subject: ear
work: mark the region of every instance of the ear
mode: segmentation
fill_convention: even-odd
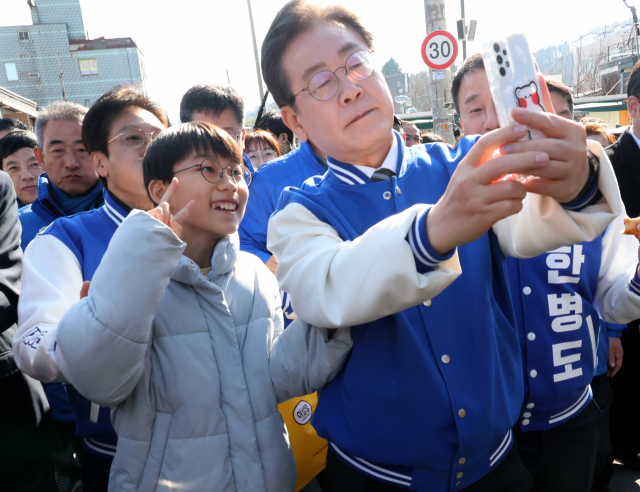
[[[34,149],[34,153],[38,163],[41,168],[46,172],[46,168],[44,160],[44,156],[42,151],[39,147],[35,147]]]
[[[282,144],[287,143],[288,141],[288,135],[287,133],[283,133],[278,136],[278,142]]]
[[[286,126],[290,128],[297,137],[303,142],[308,141],[308,135],[303,126],[301,121],[294,109],[289,106],[283,106],[281,109],[281,114],[284,122]]]
[[[629,96],[627,101],[629,114],[631,118],[632,119],[636,119],[639,115],[640,106],[640,102],[637,97],[633,96]]]
[[[169,186],[169,184],[163,182],[162,180],[157,179],[153,180],[149,183],[148,189],[150,196],[154,203],[159,204],[164,196]]]
[[[244,147],[244,143],[246,134],[246,130],[243,126],[241,139],[242,145],[243,149]]]
[[[106,179],[109,174],[108,163],[108,159],[105,154],[99,151],[90,153],[90,159],[91,163],[99,176]]]

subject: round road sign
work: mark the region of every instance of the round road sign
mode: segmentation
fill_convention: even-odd
[[[447,68],[455,62],[458,52],[458,44],[456,38],[448,32],[443,30],[440,30],[431,32],[424,40],[421,51],[423,59],[430,68],[437,70],[442,70]]]

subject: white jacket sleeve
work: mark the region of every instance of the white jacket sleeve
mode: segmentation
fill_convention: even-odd
[[[88,296],[72,306],[59,323],[55,359],[67,379],[86,398],[103,406],[114,406],[123,401],[133,390],[144,370],[146,353],[150,343],[152,323],[163,296],[186,245],[167,227],[146,213],[134,209],[118,228],[91,282]]]
[[[54,354],[58,324],[64,315],[73,304],[79,301],[83,278],[80,265],[76,257],[64,243],[52,235],[39,235],[27,246],[24,257],[24,265],[22,281],[22,290],[18,306],[18,328],[13,339],[13,350],[18,367],[27,375],[43,382],[67,382],[55,360]]]
[[[640,317],[640,286],[636,275],[638,264],[638,240],[633,236],[620,234],[624,229],[623,219],[627,214],[623,214],[608,227],[602,239],[602,257],[598,283],[594,299],[601,318],[610,323],[625,324]]]
[[[301,204],[293,203],[270,218],[268,230],[268,248],[278,261],[277,276],[280,288],[291,294],[293,310],[299,318],[313,325],[329,328],[356,326],[403,310],[433,298],[458,277],[461,272],[457,251],[450,259],[439,264],[433,271],[423,274],[418,273],[413,252],[406,238],[414,220],[428,205],[417,205],[379,222],[353,241],[344,241],[333,227],[320,220]]]
[[[296,318],[278,337],[271,348],[269,363],[273,385],[279,404],[294,397],[308,395],[322,388],[336,376],[346,362],[352,347],[350,328],[341,329],[334,332],[333,337],[329,338],[327,330],[314,327]]]
[[[616,179],[610,162],[599,143],[592,141],[587,141],[589,149],[600,158],[599,189],[604,197],[598,203],[587,207],[578,212],[567,210],[559,203],[549,197],[528,193],[523,203],[523,208],[521,212],[500,221],[492,227],[498,238],[501,248],[505,255],[520,258],[531,258],[566,245],[592,241],[604,232],[607,226],[622,213],[622,203]]]

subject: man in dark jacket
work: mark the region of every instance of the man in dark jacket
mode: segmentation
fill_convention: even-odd
[[[640,469],[640,420],[638,413],[640,405],[640,319],[628,324],[628,331],[622,334],[621,340],[625,356],[625,363],[617,375],[610,380],[614,393],[614,398],[611,410],[611,437],[614,457],[629,467]],[[628,108],[632,121],[631,127],[621,135],[618,141],[605,150],[615,171],[621,194],[627,213],[630,217],[640,216],[640,61],[634,67],[627,82]]]
[[[13,185],[8,175],[0,170],[0,469],[5,470],[0,476],[1,489],[15,492],[31,491],[38,492],[57,492],[54,476],[53,464],[49,455],[57,445],[57,435],[52,415],[41,384],[22,373],[16,366],[11,346],[11,340],[16,328],[18,300],[22,270],[22,251],[20,247],[20,236],[21,230]]]

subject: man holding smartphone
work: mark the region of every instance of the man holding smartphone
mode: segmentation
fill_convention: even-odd
[[[603,234],[594,240],[560,248],[531,259],[507,258],[507,266],[523,362],[525,397],[518,423],[514,430],[514,437],[522,460],[534,477],[534,490],[549,491],[590,491],[594,474],[599,426],[609,424],[602,411],[608,410],[600,399],[607,375],[595,379],[597,362],[604,362],[602,372],[606,372],[606,361],[597,361],[596,348],[608,342],[605,324],[599,329],[601,316],[614,323],[622,323],[631,313],[617,307],[616,298],[640,294],[634,283],[637,279],[637,242],[633,237],[620,235],[623,225],[621,216],[614,221]],[[484,134],[498,122],[481,54],[475,54],[465,62],[454,77],[452,95],[464,129]],[[552,99],[563,118],[571,119],[571,102],[565,99],[567,91],[563,91],[563,98]],[[602,147],[592,142],[588,145],[594,153],[603,154]],[[614,363],[608,374],[613,375],[620,367]],[[612,348],[618,347],[619,340],[612,337]],[[564,88],[556,85],[554,93]],[[605,461],[601,456],[600,469]],[[604,399],[610,401],[605,391]]]
[[[277,275],[281,288],[292,294],[293,309],[300,318],[333,328],[352,326],[354,348],[346,368],[323,389],[312,423],[320,435],[330,441],[324,485],[337,492],[414,490],[439,492],[456,490],[529,491],[533,482],[513,446],[512,428],[518,420],[524,395],[519,346],[504,264],[504,256],[534,256],[566,244],[594,240],[620,212],[620,199],[609,162],[603,155],[599,171],[588,165],[584,130],[556,115],[513,111],[519,126],[498,130],[482,138],[464,138],[453,151],[444,145],[405,147],[398,134],[392,131],[393,103],[382,74],[374,68],[372,38],[355,14],[339,6],[323,8],[303,1],[292,1],[278,13],[263,43],[262,74],[287,124],[303,142],[310,138],[328,157],[329,170],[323,178],[283,192],[278,208],[269,221],[268,246],[278,261]],[[586,202],[580,211],[570,210],[593,176],[598,173],[599,203]],[[532,142],[519,142],[531,127],[550,138]],[[499,178],[511,173],[536,176],[526,184]],[[640,300],[630,294],[621,301],[624,308]]]

